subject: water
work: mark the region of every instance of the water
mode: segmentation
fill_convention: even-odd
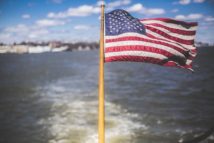
[[[97,108],[98,102],[97,98],[98,76],[98,51],[52,53],[15,55],[12,54],[0,55],[0,143],[97,143]],[[199,54],[194,64],[195,74],[186,70],[174,68],[168,68],[150,64],[138,63],[106,63],[105,68],[106,117],[106,139],[107,143],[176,143],[183,140],[191,139],[207,130],[214,125],[214,91],[213,87],[214,83],[214,63],[214,49],[210,48],[199,49]],[[214,135],[212,135],[202,143],[209,143],[214,142]]]

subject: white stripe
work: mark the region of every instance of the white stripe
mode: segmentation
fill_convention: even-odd
[[[186,65],[190,65],[192,62],[192,60],[187,59],[186,64]]]
[[[151,24],[160,24],[164,26],[166,26],[170,28],[178,29],[188,31],[196,31],[197,30],[197,26],[192,26],[189,28],[185,28],[184,26],[177,24],[169,23],[157,20],[144,20],[146,21],[141,21],[142,23],[146,25]]]
[[[160,27],[150,25],[148,26],[159,30],[166,33],[167,34],[171,36],[179,38],[185,40],[193,40],[195,37],[195,35],[186,35],[182,34],[174,33],[170,31]]]
[[[167,57],[163,55],[155,53],[142,51],[122,51],[120,52],[115,52],[105,53],[105,57],[108,58],[108,57],[121,56],[134,56],[149,57],[159,59],[161,60],[166,59],[167,59]]]
[[[146,32],[157,38],[165,39],[165,40],[169,41],[182,45],[184,48],[192,50],[193,49],[194,49],[196,48],[192,45],[187,45],[173,40],[163,37],[163,36],[152,31],[147,29]]]
[[[124,33],[119,35],[113,36],[105,36],[105,38],[106,40],[111,39],[113,39],[131,36],[142,38],[155,41],[162,42],[168,44],[170,44],[177,47],[181,49],[181,50],[188,51],[188,49],[187,48],[177,44],[178,43],[173,42],[156,39],[148,37],[144,35],[137,33],[132,33],[128,32],[130,33]]]
[[[174,61],[168,61],[174,63],[178,66],[182,68],[184,67],[180,65],[178,65],[180,64]],[[191,64],[187,64],[187,62],[185,66],[189,66]],[[191,70],[193,69],[187,68]]]
[[[149,42],[140,41],[136,41],[132,40],[134,41],[121,41],[117,42],[105,43],[105,48],[113,47],[122,46],[137,46],[135,45],[139,46],[137,45],[141,46],[144,45],[142,46],[146,46],[158,49],[164,50],[174,55],[180,56],[184,58],[186,57],[183,54],[176,50],[167,46],[162,45]]]

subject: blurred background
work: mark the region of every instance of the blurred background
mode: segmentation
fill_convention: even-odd
[[[65,0],[0,0],[0,7],[0,131],[0,143],[97,143],[97,137],[98,73],[99,9],[100,1],[90,0],[81,1]],[[175,0],[169,1],[159,0],[155,1],[143,0],[115,0],[106,2],[106,12],[119,8],[127,10],[134,16],[139,18],[162,17],[168,17],[188,21],[200,22],[195,43],[198,48],[198,54],[193,64],[194,73],[183,69],[163,67],[151,64],[122,62],[105,64],[106,127],[106,141],[110,143],[176,143],[191,140],[201,135],[214,126],[214,80],[214,67],[212,63],[214,59],[214,36],[214,0]],[[200,143],[214,143],[214,134],[212,133]]]

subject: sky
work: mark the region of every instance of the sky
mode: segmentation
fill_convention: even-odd
[[[82,41],[91,42],[95,42],[99,40],[100,12],[100,1],[96,0],[30,0],[0,0],[0,42],[7,43],[18,43],[24,41],[35,41],[39,42],[46,41],[54,41],[54,40],[66,42],[77,42]],[[144,18],[165,17],[188,21],[194,21],[199,23],[196,37],[196,41],[200,42],[204,42],[212,44],[214,43],[214,0],[105,0],[105,12],[109,12],[115,9],[123,9],[128,11],[132,15],[137,18],[143,19]]]

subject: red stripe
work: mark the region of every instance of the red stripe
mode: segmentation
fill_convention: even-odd
[[[167,63],[163,64],[163,66],[172,67],[174,66],[177,67],[188,69],[192,71],[193,71],[192,68],[192,64],[182,66],[173,61],[168,61]]]
[[[191,65],[187,65],[181,66],[177,63],[173,61],[165,61],[158,59],[150,57],[134,56],[130,56],[125,55],[121,56],[114,56],[105,58],[105,62],[111,62],[122,61],[137,62],[144,62],[149,63],[156,64],[164,66],[172,67],[177,66],[175,67],[190,68],[191,70]]]
[[[173,33],[175,33],[183,35],[192,36],[196,34],[196,31],[189,31],[177,29],[168,27],[157,23],[154,23],[150,24],[145,24],[145,27],[150,26],[150,25],[163,28]]]
[[[177,63],[173,61],[168,61],[164,63],[163,64],[163,60],[158,59],[150,57],[134,56],[112,56],[114,57],[109,57],[105,58],[105,62],[115,62],[120,61],[118,62],[122,61],[121,62],[125,61],[134,62],[144,62],[149,63],[156,64],[168,67],[176,67],[185,68],[190,70],[193,71],[192,68],[192,64],[188,65],[186,65],[182,66]]]
[[[109,62],[120,61],[125,61],[140,62],[146,62],[150,63],[159,64],[163,61],[162,60],[150,57],[135,56],[128,56],[122,55],[124,56],[114,56],[105,58],[105,62]]]
[[[175,55],[167,51],[160,49],[159,49],[152,47],[140,45],[140,46],[133,45],[135,46],[121,46],[111,47],[105,48],[105,53],[113,52],[128,51],[144,51],[148,52],[155,53],[163,55],[167,57],[175,56]],[[176,56],[178,56],[177,54]]]
[[[137,41],[141,41],[153,43],[158,44],[169,47],[170,48],[174,49],[178,51],[183,54],[187,53],[187,52],[184,48],[182,49],[178,47],[171,44],[160,41],[153,40],[147,39],[141,37],[131,36],[125,36],[123,37],[111,39],[106,39],[105,42],[108,43],[112,42],[127,41],[133,41],[133,40]]]
[[[195,49],[197,48],[193,49],[190,51],[194,54],[197,53],[197,49]]]
[[[157,33],[162,36],[166,38],[180,43],[188,45],[193,45],[194,44],[194,40],[188,40],[180,39],[180,38],[169,35],[166,33],[162,31],[152,27],[148,27],[147,25],[146,29],[148,29],[152,31],[153,32]]]
[[[146,21],[155,20],[162,21],[167,23],[178,24],[188,28],[199,25],[196,23],[198,22],[186,22],[178,20],[167,18],[151,18],[147,19],[142,19],[139,21]]]
[[[109,47],[105,49],[105,53],[119,52],[126,51],[138,51],[155,53],[166,56],[167,58],[164,60],[162,61],[169,60],[174,61],[180,64],[180,65],[184,65],[186,63],[186,59],[189,57],[182,57],[179,55],[173,54],[164,50],[155,48],[154,47],[142,46],[118,46],[116,47]]]
[[[168,62],[162,65],[167,66],[177,66],[178,64],[176,62],[172,61],[168,61]]]
[[[147,37],[159,40],[164,41],[168,43],[171,43],[178,44],[178,43],[171,41],[161,38],[159,38],[147,33],[146,36],[149,36]]]
[[[189,70],[193,71],[192,68],[192,64],[188,65],[182,66],[180,66],[187,69],[191,69]]]
[[[183,67],[188,66],[188,69],[190,65],[187,65],[181,66],[177,63],[173,61],[169,61],[164,64],[162,65],[165,66],[176,66]]]

